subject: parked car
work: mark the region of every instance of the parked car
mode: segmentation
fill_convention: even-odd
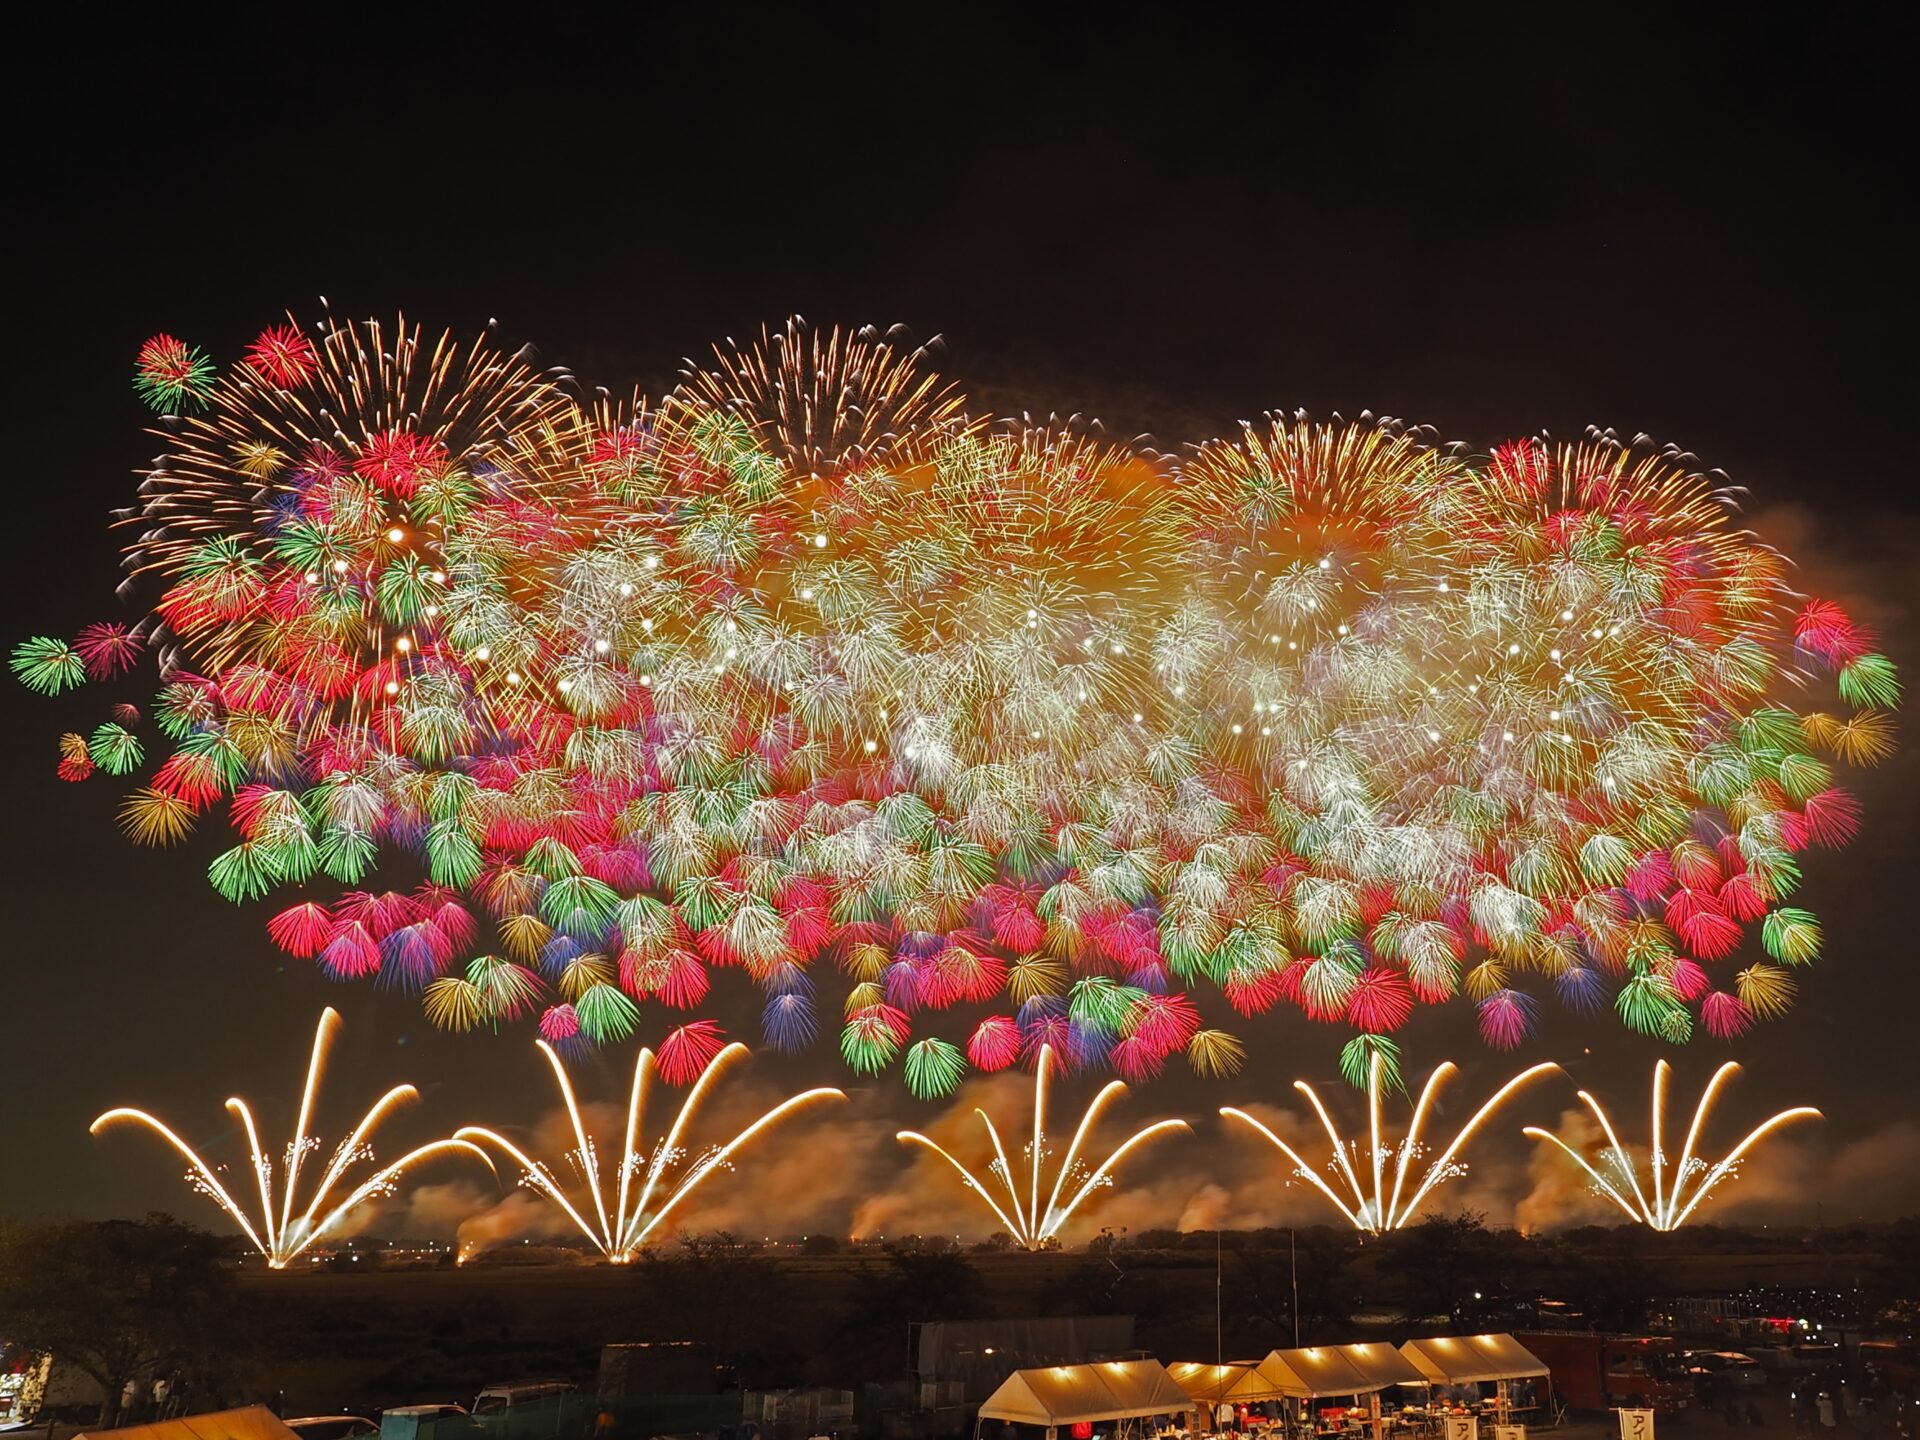
[[[295,1418],[282,1422],[303,1440],[353,1440],[380,1435],[381,1428],[379,1424],[362,1416],[344,1414],[338,1415]]]
[[[452,1403],[442,1403],[395,1407],[382,1412],[379,1428],[380,1440],[422,1440],[423,1432],[430,1437],[436,1423],[456,1418],[464,1420],[468,1413],[465,1407]]]
[[[1737,1390],[1758,1389],[1766,1386],[1766,1372],[1754,1358],[1741,1352],[1723,1351],[1688,1351],[1685,1355],[1687,1368],[1702,1390],[1721,1385]]]

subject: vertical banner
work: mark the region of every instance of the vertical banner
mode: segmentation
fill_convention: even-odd
[[[1655,1412],[1651,1409],[1623,1409],[1619,1410],[1620,1440],[1655,1440]]]
[[[1478,1417],[1474,1415],[1450,1415],[1445,1418],[1445,1440],[1478,1440]]]

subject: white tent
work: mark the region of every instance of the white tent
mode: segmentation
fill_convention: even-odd
[[[1024,1369],[1013,1372],[980,1407],[978,1417],[1041,1426],[1050,1431],[1079,1423],[1140,1418],[1191,1410],[1194,1402],[1158,1360],[1131,1360]]]
[[[298,1440],[297,1436],[265,1407],[255,1406],[188,1416],[144,1425],[94,1432],[78,1436],[75,1440]]]
[[[1496,1333],[1464,1337],[1437,1337],[1406,1342],[1401,1348],[1402,1355],[1417,1369],[1428,1385],[1460,1385],[1495,1384],[1496,1419],[1503,1424],[1510,1418],[1512,1405],[1509,1381],[1549,1376],[1549,1367],[1518,1342],[1511,1334]]]
[[[1264,1394],[1244,1398],[1272,1398],[1306,1399],[1373,1394],[1401,1383],[1423,1383],[1424,1377],[1391,1346],[1383,1343],[1308,1347],[1273,1351],[1253,1368],[1264,1383]]]
[[[1178,1362],[1167,1366],[1168,1371],[1185,1392],[1196,1402],[1212,1404],[1271,1398],[1261,1393],[1247,1394],[1240,1387],[1244,1384],[1257,1391],[1259,1379],[1249,1380],[1255,1369],[1253,1363],[1241,1362],[1222,1363]]]
[[[1459,1385],[1547,1376],[1550,1368],[1509,1334],[1499,1333],[1474,1336],[1429,1338],[1407,1341],[1399,1351],[1429,1383]]]

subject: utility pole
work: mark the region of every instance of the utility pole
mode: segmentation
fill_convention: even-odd
[[[1290,1271],[1292,1290],[1292,1311],[1294,1348],[1300,1348],[1300,1324],[1295,1231],[1294,1226],[1289,1226]]]

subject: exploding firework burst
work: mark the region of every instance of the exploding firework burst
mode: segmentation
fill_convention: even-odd
[[[328,974],[421,990],[436,1023],[473,1030],[533,1018],[546,1038],[609,1044],[634,1032],[645,1006],[696,1011],[728,970],[761,988],[766,1042],[796,1048],[831,1030],[856,1073],[897,1070],[925,1098],[1053,1046],[1057,1063],[1147,1079],[1179,1053],[1202,1075],[1232,1070],[1242,1045],[1201,1013],[1216,998],[1248,1018],[1282,1005],[1349,1032],[1352,1077],[1423,1004],[1472,1003],[1485,1041],[1509,1049],[1536,1025],[1539,990],[1667,1040],[1733,1035],[1784,1010],[1822,942],[1814,914],[1792,904],[1804,849],[1845,843],[1859,813],[1835,770],[1888,754],[1899,680],[1868,634],[1830,604],[1791,596],[1779,557],[1733,524],[1725,496],[1673,454],[1644,454],[1598,434],[1571,446],[1519,441],[1477,461],[1396,425],[1269,420],[1168,462],[1052,426],[974,417],[920,355],[872,334],[787,328],[717,355],[659,403],[592,401],[485,342],[335,321],[273,327],[177,421],[122,522],[131,587],[158,589],[142,621],[18,645],[13,670],[44,694],[116,675],[151,650],[163,683],[145,718],[61,741],[61,775],[139,774],[122,816],[136,841],[169,845],[222,806],[235,835],[209,879],[235,902],[284,892],[272,937]],[[1826,670],[1848,714],[1795,709],[1794,688]],[[408,894],[381,885],[387,855],[430,879]],[[1751,930],[1767,958],[1731,968]]]
[[[1036,1061],[1032,1135],[1020,1166],[1009,1156],[997,1127],[984,1110],[976,1110],[991,1142],[995,1158],[978,1174],[937,1142],[916,1131],[899,1131],[899,1141],[927,1148],[952,1167],[966,1188],[983,1202],[1018,1246],[1033,1252],[1052,1245],[1078,1208],[1098,1189],[1112,1185],[1115,1167],[1135,1148],[1160,1135],[1189,1128],[1184,1120],[1164,1120],[1144,1127],[1111,1150],[1103,1161],[1090,1166],[1082,1156],[1083,1147],[1110,1101],[1127,1091],[1126,1083],[1116,1080],[1104,1086],[1083,1114],[1048,1184],[1047,1172],[1052,1156],[1045,1127],[1048,1080],[1054,1061],[1052,1046],[1042,1045]]]
[[[1375,1054],[1368,1063],[1369,1132],[1365,1141],[1343,1139],[1311,1084],[1297,1079],[1294,1086],[1308,1100],[1328,1138],[1333,1154],[1326,1167],[1344,1188],[1345,1194],[1328,1184],[1298,1152],[1260,1120],[1236,1107],[1222,1107],[1220,1114],[1250,1126],[1278,1149],[1291,1164],[1294,1176],[1313,1187],[1359,1231],[1376,1234],[1406,1227],[1435,1188],[1466,1171],[1459,1155],[1480,1126],[1518,1089],[1560,1067],[1550,1062],[1534,1065],[1511,1078],[1487,1100],[1430,1161],[1425,1127],[1440,1088],[1458,1069],[1445,1061],[1432,1072],[1417,1101],[1403,1141],[1395,1148],[1383,1136],[1383,1098],[1388,1085],[1385,1057]]]
[[[667,1133],[649,1147],[642,1134],[648,1087],[657,1062],[651,1049],[642,1048],[636,1061],[622,1141],[615,1160],[603,1168],[598,1144],[589,1133],[563,1061],[544,1039],[535,1043],[553,1071],[577,1145],[563,1158],[574,1179],[566,1184],[556,1171],[492,1129],[463,1127],[456,1136],[496,1147],[522,1168],[522,1184],[557,1207],[613,1264],[629,1263],[659,1234],[661,1226],[716,1172],[731,1169],[734,1161],[756,1138],[822,1100],[846,1098],[840,1090],[822,1087],[800,1093],[771,1108],[724,1143],[693,1149],[688,1135],[709,1089],[748,1050],[738,1042],[724,1047],[706,1061]]]
[[[1736,1178],[1741,1161],[1759,1142],[1782,1126],[1797,1120],[1823,1118],[1817,1109],[1803,1106],[1781,1111],[1760,1124],[1718,1161],[1710,1161],[1697,1153],[1702,1134],[1720,1087],[1742,1068],[1735,1062],[1726,1062],[1717,1069],[1702,1093],[1677,1162],[1670,1165],[1665,1147],[1666,1096],[1671,1066],[1663,1059],[1656,1062],[1653,1079],[1648,1183],[1643,1188],[1636,1160],[1622,1144],[1606,1111],[1586,1089],[1578,1092],[1607,1138],[1596,1165],[1555,1135],[1537,1127],[1525,1127],[1525,1135],[1554,1144],[1579,1166],[1600,1194],[1615,1204],[1632,1220],[1659,1231],[1679,1230],[1702,1202],[1726,1181]]]
[[[367,1112],[326,1163],[305,1207],[296,1214],[297,1192],[304,1160],[322,1147],[320,1138],[309,1131],[331,1041],[341,1022],[331,1007],[322,1013],[316,1032],[295,1131],[279,1162],[263,1149],[250,1106],[239,1096],[227,1099],[225,1106],[242,1124],[247,1138],[260,1207],[257,1221],[225,1186],[218,1173],[172,1129],[146,1111],[128,1108],[111,1109],[92,1122],[92,1134],[127,1122],[147,1127],[170,1145],[189,1163],[188,1184],[223,1208],[273,1269],[280,1269],[337,1228],[348,1215],[370,1201],[392,1194],[399,1176],[412,1167],[439,1154],[467,1153],[492,1167],[485,1153],[461,1138],[441,1139],[422,1146],[379,1168],[334,1200],[335,1192],[355,1164],[374,1161],[371,1139],[378,1126],[395,1107],[418,1097],[412,1085],[392,1087]]]

